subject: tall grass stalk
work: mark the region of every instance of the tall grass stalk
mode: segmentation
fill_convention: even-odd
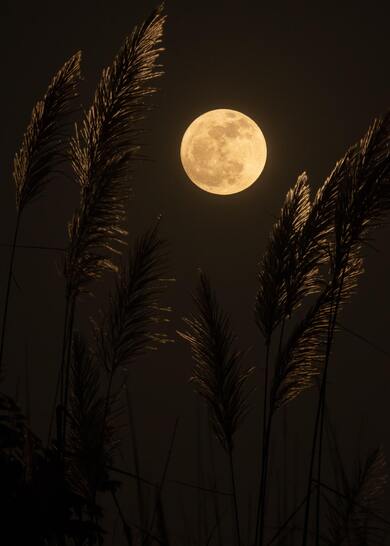
[[[264,390],[263,413],[263,440],[261,460],[261,475],[257,501],[255,545],[263,545],[269,452],[273,415],[278,406],[276,382],[294,385],[292,392],[298,394],[300,387],[297,381],[302,374],[292,370],[293,379],[286,378],[286,372],[280,365],[275,368],[271,391],[268,402],[268,385],[270,346],[274,331],[280,324],[279,346],[277,350],[277,363],[282,361],[282,346],[286,321],[300,304],[303,297],[317,290],[317,273],[319,258],[319,253],[312,243],[313,237],[306,234],[305,227],[310,212],[309,189],[307,177],[304,172],[298,179],[293,188],[288,192],[278,220],[274,226],[266,251],[260,263],[258,292],[256,297],[255,314],[256,323],[265,340],[266,350],[266,382]]]
[[[267,434],[268,398],[269,371],[270,361],[270,347],[272,336],[270,336],[269,340],[266,341],[265,364],[263,402],[263,412],[262,435],[262,451],[261,460],[262,462],[261,467],[260,484],[263,481],[264,467],[267,452],[266,451],[268,447],[266,438]],[[257,545],[258,541],[260,525],[261,516],[260,512],[262,503],[261,499],[262,493],[262,485],[259,491],[259,496],[257,505],[255,539],[254,545]]]
[[[320,482],[322,461],[322,439],[324,428],[324,405],[326,401],[326,384],[331,350],[339,309],[349,298],[357,283],[357,278],[362,272],[361,247],[371,229],[380,225],[384,220],[390,208],[390,169],[389,165],[390,113],[381,118],[374,120],[364,137],[346,154],[341,162],[344,166],[341,175],[335,178],[338,189],[335,202],[334,221],[334,242],[330,246],[330,290],[333,294],[331,301],[328,324],[328,337],[326,347],[325,361],[315,425],[311,461],[314,461],[317,439],[319,435],[318,470],[318,482]],[[306,546],[309,520],[310,496],[309,494],[306,510],[302,545]],[[320,498],[318,493],[316,517],[317,526],[315,543],[319,544],[320,506]],[[312,481],[313,464],[310,464],[309,481]]]
[[[282,494],[282,499],[281,506],[279,506],[281,513],[281,519],[284,520],[287,516],[287,497],[288,499],[287,490],[287,423],[287,408],[285,405],[282,410],[282,435],[281,439],[282,447],[282,466],[283,470],[282,477],[282,486],[279,490],[279,495]],[[284,316],[282,322],[279,339],[278,356],[281,354],[285,330],[286,320],[287,316]]]
[[[326,349],[325,361],[321,385],[320,395],[318,403],[320,416],[319,428],[318,466],[317,464],[317,484],[321,483],[322,467],[323,440],[325,411],[328,374],[331,349],[333,341],[338,313],[341,301],[340,300],[342,285],[344,281],[345,271],[344,268],[342,275],[340,288],[336,298],[335,305],[331,305],[329,320],[329,331]],[[320,487],[317,487],[316,502],[316,546],[319,546],[320,540],[320,509],[321,491]],[[312,481],[312,475],[308,478]]]
[[[7,324],[9,303],[11,288],[14,265],[15,254],[16,250],[18,234],[20,225],[20,212],[17,215],[15,228],[13,238],[11,249],[10,259],[8,273],[6,284],[5,302],[3,311],[2,324],[0,346],[0,373],[1,371],[3,358],[4,344]]]
[[[16,189],[16,220],[11,250],[7,279],[0,340],[0,371],[2,367],[12,281],[17,243],[24,208],[40,196],[55,175],[66,158],[67,138],[66,134],[70,116],[74,110],[74,101],[78,94],[78,86],[80,79],[80,69],[81,55],[79,51],[68,60],[64,64],[52,79],[42,100],[38,101],[33,108],[30,121],[23,138],[22,144],[14,159],[13,177]]]
[[[236,531],[236,544],[241,545],[239,514],[233,460],[233,437],[248,410],[248,397],[243,390],[246,382],[253,369],[243,371],[241,364],[243,354],[234,347],[235,337],[231,329],[229,317],[220,307],[206,275],[201,272],[197,292],[195,298],[196,310],[190,318],[185,318],[184,321],[188,328],[187,332],[178,332],[181,337],[189,343],[195,363],[191,380],[197,393],[206,400],[209,410],[210,422],[214,432],[228,456],[231,480],[233,491],[234,516]]]
[[[170,443],[160,483],[158,489],[156,493],[156,498],[153,509],[151,520],[149,526],[149,535],[152,535],[156,517],[157,517],[159,504],[161,501],[161,497],[165,484],[169,466],[171,460],[178,427],[179,423],[179,418],[176,418],[173,431],[171,436]],[[143,539],[142,544],[144,546],[150,545],[150,540],[148,536]]]
[[[262,468],[260,486],[258,509],[258,539],[260,546],[262,546],[264,542],[264,530],[265,524],[266,502],[268,479],[269,456],[271,435],[273,420],[273,414],[270,412],[267,425],[263,451],[262,464]]]
[[[68,323],[66,327],[66,332],[64,336],[65,346],[63,354],[64,359],[62,368],[64,368],[64,376],[61,408],[62,406],[63,416],[62,424],[63,428],[62,433],[62,448],[64,453],[66,449],[66,430],[68,409],[70,381],[71,359],[73,340],[74,323],[75,319],[76,297],[71,297],[70,301],[67,301],[68,313]]]
[[[202,496],[200,488],[202,486],[204,477],[203,473],[202,454],[201,429],[201,409],[198,402],[196,409],[196,462],[197,484],[198,488],[197,493],[196,505],[197,525],[197,538],[198,544],[202,544],[203,540],[203,528],[204,514],[203,507]]]
[[[120,505],[115,491],[111,491],[111,494],[115,505],[119,516],[122,523],[122,526],[124,533],[128,546],[132,546],[133,545],[133,541],[132,532],[130,527],[127,523],[123,513],[123,511]]]
[[[137,497],[139,517],[140,527],[146,527],[145,506],[143,495],[140,470],[140,463],[138,445],[138,440],[136,430],[130,384],[132,379],[128,376],[125,388],[127,410],[129,423],[130,439],[132,447],[137,490]]]
[[[316,350],[316,360],[324,358],[324,373],[322,377],[319,397],[315,419],[309,468],[307,483],[307,497],[305,511],[305,516],[302,540],[302,544],[306,544],[308,537],[308,531],[311,497],[311,488],[315,464],[315,458],[317,451],[317,444],[320,431],[321,415],[322,410],[325,399],[326,385],[326,381],[328,370],[334,332],[335,320],[334,313],[336,304],[337,312],[342,303],[347,301],[356,285],[357,279],[362,272],[362,263],[360,258],[353,255],[348,257],[344,274],[335,273],[333,277],[325,287],[313,308],[315,314],[320,320],[318,334],[325,344],[325,357],[322,357],[322,349],[321,344]]]
[[[218,546],[223,546],[222,534],[221,523],[221,514],[219,502],[218,495],[215,491],[213,494],[213,501],[215,518],[216,526],[218,541]],[[217,490],[218,486],[214,451],[213,442],[212,432],[209,427],[208,433],[210,457],[212,477],[212,489]]]
[[[137,123],[144,118],[148,109],[145,99],[156,90],[149,82],[162,73],[158,69],[157,60],[161,51],[160,45],[165,18],[162,4],[150,17],[127,37],[110,67],[104,69],[92,103],[80,125],[76,127],[76,133],[71,142],[71,156],[74,178],[80,189],[80,204],[68,226],[69,242],[64,261],[64,274],[66,281],[66,305],[72,310],[80,294],[90,293],[90,283],[100,278],[107,270],[118,271],[112,255],[120,253],[119,248],[124,245],[127,232],[125,228],[126,212],[130,190],[129,177],[133,162],[139,158],[139,137],[141,132]],[[60,372],[64,379],[63,402],[67,406],[69,351],[64,349]],[[72,338],[73,318],[70,312],[70,320],[66,323],[64,337],[69,348]],[[64,413],[64,424],[68,416]],[[108,388],[107,400],[111,394]]]

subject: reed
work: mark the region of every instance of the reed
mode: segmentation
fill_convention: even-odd
[[[195,363],[191,380],[196,392],[205,400],[208,407],[211,425],[216,436],[228,456],[233,494],[237,545],[241,544],[237,495],[233,461],[234,435],[242,422],[249,408],[248,403],[248,395],[243,391],[253,368],[246,370],[242,368],[243,353],[234,347],[235,337],[231,329],[229,317],[220,307],[206,275],[201,271],[197,293],[195,297],[196,311],[190,318],[183,319],[188,328],[187,332],[178,332],[181,337],[189,343]]]
[[[118,442],[117,431],[118,409],[112,401],[107,411],[105,395],[102,391],[103,383],[100,370],[96,363],[94,356],[83,338],[78,332],[73,337],[73,351],[71,371],[71,387],[69,428],[67,440],[67,457],[68,461],[67,470],[67,477],[72,489],[85,500],[89,509],[94,511],[95,495],[97,490],[103,491],[109,489],[109,476],[106,468],[111,465]]]
[[[11,251],[1,336],[0,364],[2,368],[13,269],[21,218],[26,207],[41,195],[70,157],[74,180],[80,189],[80,202],[69,225],[69,243],[64,250],[65,318],[57,411],[57,440],[45,448],[31,430],[27,403],[27,419],[13,399],[0,393],[0,502],[5,544],[104,545],[105,506],[102,494],[111,496],[126,543],[175,545],[166,517],[165,492],[171,481],[198,493],[198,529],[191,533],[208,546],[225,541],[221,526],[232,509],[233,534],[237,546],[243,546],[235,461],[236,434],[250,408],[248,386],[253,369],[245,369],[228,314],[222,309],[207,276],[201,272],[191,315],[184,319],[185,331],[178,332],[191,349],[194,365],[190,382],[207,406],[211,435],[217,438],[228,459],[231,491],[219,491],[213,447],[210,443],[210,482],[203,484],[207,471],[203,466],[201,445],[198,441],[198,485],[167,478],[179,425],[176,420],[159,484],[142,477],[128,371],[140,362],[145,353],[172,341],[164,330],[171,309],[162,303],[168,285],[167,244],[160,234],[160,219],[123,252],[127,239],[127,204],[133,167],[140,156],[141,123],[149,109],[149,96],[156,91],[154,80],[163,73],[158,62],[165,17],[162,5],[126,39],[110,67],[104,69],[90,108],[86,111],[69,144],[67,136],[80,78],[80,52],[69,59],[54,77],[42,101],[35,106],[14,165],[17,220]],[[299,543],[334,546],[383,545],[390,522],[380,512],[388,474],[383,449],[375,449],[351,471],[344,461],[328,416],[327,382],[334,339],[340,324],[338,316],[353,294],[363,270],[364,249],[374,229],[384,224],[390,208],[389,149],[390,113],[374,121],[362,139],[350,147],[311,200],[308,176],[303,172],[287,194],[258,269],[254,317],[265,346],[264,397],[262,401],[260,483],[256,484],[255,522],[252,517],[250,500],[246,519],[249,545],[295,544],[294,538],[300,530]],[[287,412],[290,403],[316,384],[318,393],[305,494],[296,495],[296,507],[287,506]],[[267,542],[267,500],[270,490],[271,446],[278,410],[283,410],[283,498],[277,500],[283,508],[278,527]],[[84,295],[93,294],[94,282],[110,271],[115,272],[108,301],[94,321],[91,339],[73,330]],[[120,468],[119,451],[124,409],[127,415],[136,472]],[[135,523],[120,495],[121,478],[135,481],[140,522]],[[334,478],[324,477],[322,458],[326,432]],[[303,528],[287,534],[301,510],[305,510]],[[213,496],[213,513],[207,518],[207,503],[201,506],[204,493]],[[222,511],[219,496],[232,499],[232,507]],[[152,488],[154,496],[148,507],[145,486]],[[314,495],[316,500],[315,521],[311,513]],[[198,439],[203,438],[199,420]]]
[[[318,437],[319,443],[319,455],[317,481],[321,483],[322,442],[324,423],[324,414],[323,409],[326,398],[326,383],[332,345],[338,314],[343,305],[350,297],[357,283],[357,278],[363,271],[361,253],[362,247],[372,229],[379,226],[383,222],[390,207],[389,132],[390,115],[386,114],[383,118],[374,120],[363,138],[347,152],[341,162],[343,169],[336,173],[334,185],[338,187],[335,204],[334,223],[334,238],[330,245],[330,271],[328,285],[333,294],[328,317],[328,332],[326,344],[324,367],[313,439],[312,458],[313,461]],[[303,544],[306,544],[310,501],[309,494],[305,518]],[[317,492],[317,545],[319,541],[320,496]],[[310,482],[312,477],[309,472]]]
[[[319,267],[324,260],[322,247],[324,227],[308,223],[311,214],[310,193],[307,176],[304,172],[298,179],[293,188],[288,192],[278,220],[274,225],[266,251],[261,261],[258,277],[259,286],[255,306],[255,320],[264,338],[266,347],[265,368],[265,381],[263,407],[261,475],[257,504],[257,510],[255,544],[263,544],[265,504],[267,481],[269,449],[273,416],[277,409],[299,395],[310,383],[315,367],[304,367],[301,360],[296,362],[290,361],[288,365],[283,355],[282,344],[285,325],[295,310],[299,308],[304,298],[318,291],[320,286]],[[280,339],[271,390],[269,394],[269,364],[272,336],[278,326],[281,326]]]
[[[124,260],[115,277],[114,288],[109,297],[107,309],[101,312],[100,320],[94,324],[95,342],[97,356],[109,375],[113,374],[119,369],[124,370],[132,366],[147,350],[154,350],[157,346],[171,341],[167,335],[161,330],[161,326],[168,322],[168,315],[171,309],[161,304],[161,299],[169,283],[173,279],[167,277],[167,243],[159,236],[159,221],[155,225],[135,240],[128,254],[127,264]]]
[[[161,74],[157,61],[162,49],[160,45],[165,19],[162,5],[127,38],[110,66],[103,71],[90,109],[86,112],[82,123],[76,127],[76,133],[71,142],[71,159],[75,181],[80,188],[80,204],[68,226],[69,242],[64,262],[64,274],[66,281],[66,302],[63,350],[60,372],[62,379],[61,404],[64,409],[63,439],[65,439],[69,368],[75,302],[80,294],[90,293],[90,282],[102,277],[106,270],[117,270],[112,257],[125,242],[127,232],[125,228],[127,202],[130,190],[129,177],[134,161],[140,157],[139,139],[142,132],[138,124],[145,116],[148,109],[146,98],[156,90],[151,81]]]
[[[0,372],[2,367],[13,272],[20,224],[25,207],[35,201],[58,174],[67,155],[68,143],[68,125],[75,108],[75,100],[78,95],[78,87],[80,79],[80,69],[81,55],[79,51],[69,59],[65,63],[53,77],[43,98],[36,103],[32,111],[30,122],[23,137],[21,146],[14,158],[13,175],[16,191],[16,221],[11,249],[6,288],[5,302],[3,312],[0,345]]]

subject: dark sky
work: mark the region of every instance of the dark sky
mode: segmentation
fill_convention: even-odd
[[[225,308],[231,312],[242,346],[253,346],[247,364],[262,362],[262,345],[252,320],[257,264],[286,193],[300,172],[307,170],[314,192],[349,145],[362,136],[373,117],[387,110],[389,94],[388,43],[389,4],[385,2],[279,2],[202,0],[195,2],[171,0],[167,4],[168,18],[162,59],[166,74],[159,81],[160,92],[153,98],[157,107],[149,116],[145,153],[152,160],[138,166],[133,181],[134,193],[129,211],[131,234],[141,232],[160,213],[164,214],[162,229],[171,246],[171,271],[178,280],[166,298],[174,308],[172,334],[191,307],[190,293],[195,285],[198,266],[208,272]],[[14,219],[14,190],[11,176],[13,156],[19,145],[33,105],[43,94],[52,75],[70,55],[81,48],[83,52],[82,104],[87,108],[102,68],[109,64],[126,34],[155,7],[155,1],[23,1],[3,2],[1,8],[1,170],[1,244],[10,242]],[[54,254],[20,249],[15,273],[20,289],[13,289],[10,333],[6,356],[9,370],[7,386],[14,393],[20,375],[22,390],[24,346],[28,346],[31,368],[33,425],[40,434],[46,431],[49,407],[46,392],[52,393],[59,353],[63,308],[62,281]],[[186,127],[197,115],[215,108],[234,108],[252,117],[262,128],[268,144],[268,161],[260,180],[246,191],[226,198],[203,192],[188,181],[179,161],[179,144]],[[183,431],[178,440],[177,459],[186,459],[194,437],[194,399],[186,383],[191,369],[190,355],[180,341],[144,359],[133,372],[137,408],[142,415],[145,474],[155,477],[159,474],[160,443],[164,449],[176,415],[182,415]],[[390,458],[390,436],[385,417],[389,414],[390,358],[344,333],[336,343],[330,395],[337,427],[355,447],[359,425],[364,420],[363,445],[383,441]],[[372,241],[378,251],[367,250],[366,272],[355,298],[342,315],[343,323],[389,352],[390,294],[388,280],[390,271],[389,228],[376,232]],[[77,203],[77,195],[68,181],[55,181],[42,199],[25,213],[20,243],[65,246],[66,223]],[[295,431],[311,422],[310,394],[296,403]],[[239,456],[252,461],[257,443],[248,423]],[[2,250],[2,276],[8,264],[7,250]],[[86,303],[81,313],[84,318],[96,304]],[[182,460],[179,475],[192,472]]]

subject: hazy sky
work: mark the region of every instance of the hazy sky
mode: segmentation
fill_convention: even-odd
[[[315,191],[344,151],[364,133],[373,117],[385,111],[389,102],[388,38],[389,2],[293,2],[174,0],[167,2],[168,17],[162,61],[167,74],[157,82],[161,90],[153,99],[156,107],[149,117],[145,151],[151,161],[138,165],[133,178],[134,193],[129,212],[130,232],[136,234],[149,225],[160,212],[164,215],[162,229],[171,246],[171,271],[178,280],[166,298],[174,309],[171,335],[191,306],[190,293],[194,286],[198,266],[208,272],[227,310],[231,312],[243,346],[253,346],[247,364],[261,362],[262,346],[252,320],[252,307],[256,289],[256,266],[287,190],[303,170],[307,171]],[[110,62],[126,34],[156,6],[154,1],[103,0],[23,1],[1,3],[1,74],[1,231],[0,244],[10,242],[14,218],[14,190],[11,177],[13,155],[19,146],[34,102],[42,96],[52,75],[70,55],[79,49],[83,50],[82,104],[88,106],[101,69]],[[58,363],[63,311],[62,282],[53,254],[35,251],[19,250],[15,273],[20,289],[13,289],[10,335],[7,350],[10,389],[17,389],[17,376],[22,374],[25,345],[29,351],[33,393],[33,421],[39,433],[45,431],[49,404],[42,394],[51,391]],[[230,108],[244,112],[260,124],[268,144],[268,161],[260,180],[245,192],[224,198],[203,192],[188,181],[179,161],[179,143],[188,124],[201,113],[214,108]],[[331,396],[338,426],[355,430],[363,417],[366,421],[365,432],[376,442],[382,435],[390,457],[390,436],[378,416],[389,415],[390,359],[351,337],[341,335],[335,347],[337,365],[331,373]],[[192,366],[187,350],[180,341],[143,360],[133,373],[138,411],[143,413],[145,466],[152,469],[155,455],[150,449],[169,433],[178,413],[191,422],[194,411],[190,388],[186,384]],[[343,315],[343,323],[370,339],[373,343],[390,350],[388,342],[390,317],[388,280],[390,272],[389,228],[374,234],[373,243],[379,252],[367,251],[366,273],[359,287],[359,293]],[[66,224],[77,202],[77,194],[70,181],[54,181],[42,199],[25,213],[20,243],[65,246]],[[6,249],[2,251],[1,272],[3,279],[8,262]],[[81,308],[82,325],[96,302]],[[186,455],[184,444],[190,438],[184,434],[179,442],[178,453]],[[250,451],[252,435],[243,443]]]

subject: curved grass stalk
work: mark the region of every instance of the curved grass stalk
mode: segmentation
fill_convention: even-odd
[[[3,362],[5,339],[8,317],[12,280],[18,235],[22,216],[25,207],[33,202],[44,190],[64,160],[67,143],[68,139],[64,138],[69,118],[74,108],[73,103],[78,94],[77,90],[80,79],[80,69],[81,55],[79,51],[67,61],[53,77],[42,100],[38,101],[32,111],[30,122],[25,132],[21,146],[14,159],[13,177],[16,189],[16,209],[17,213],[10,258],[7,281],[0,342],[0,371]]]
[[[12,280],[14,265],[15,254],[17,245],[17,240],[20,224],[20,214],[18,213],[17,217],[16,222],[11,250],[10,260],[7,279],[6,288],[5,302],[2,319],[2,324],[0,344],[0,373],[1,375],[2,362],[3,360],[4,344],[6,332],[8,315],[8,311],[10,296]]]
[[[350,296],[356,284],[357,277],[362,271],[362,263],[359,257],[362,244],[371,229],[380,225],[390,209],[390,177],[389,154],[390,128],[390,113],[374,121],[364,136],[353,148],[354,152],[346,155],[343,161],[343,176],[336,180],[338,187],[336,195],[334,218],[334,242],[331,248],[331,278],[330,283],[333,293],[328,322],[328,337],[326,346],[325,367],[321,385],[320,398],[317,410],[308,483],[311,483],[317,439],[319,434],[318,473],[318,482],[321,482],[322,448],[322,441],[324,426],[324,405],[326,401],[326,383],[331,349],[339,308]],[[307,500],[302,545],[306,546],[308,532],[310,501],[310,494]],[[319,545],[320,503],[319,493],[317,493],[316,530],[316,544]]]
[[[234,348],[235,337],[231,329],[229,317],[221,310],[206,274],[201,273],[197,294],[194,298],[197,310],[191,317],[184,320],[189,330],[177,333],[189,343],[195,363],[191,380],[197,393],[204,398],[210,410],[210,421],[215,434],[228,456],[233,493],[234,513],[237,546],[241,546],[240,526],[233,460],[233,437],[248,410],[248,397],[243,393],[243,388],[253,369],[243,371],[241,365],[242,353]]]
[[[147,110],[146,97],[156,90],[149,82],[162,73],[157,70],[157,59],[162,50],[159,46],[165,20],[162,5],[126,39],[110,67],[104,69],[91,106],[85,114],[82,124],[76,127],[76,134],[71,143],[71,158],[75,181],[80,187],[80,205],[68,227],[69,242],[64,261],[64,274],[66,281],[66,308],[73,310],[80,293],[90,293],[89,284],[100,277],[108,270],[118,271],[111,254],[118,254],[118,246],[125,244],[126,231],[124,227],[129,193],[129,172],[134,161],[138,156],[140,131],[137,124],[144,117]],[[63,336],[66,341],[59,373],[63,377],[62,402],[66,408],[69,378],[70,345],[72,337],[73,319],[71,314],[71,320],[65,322],[66,331]],[[68,416],[64,413],[64,431]]]
[[[321,238],[318,234],[308,233],[307,227],[311,211],[307,176],[304,172],[298,179],[293,188],[288,192],[278,220],[274,226],[267,249],[260,266],[259,279],[259,289],[257,294],[255,312],[256,322],[265,339],[266,349],[266,366],[263,409],[263,435],[261,463],[261,476],[257,504],[255,545],[263,545],[265,503],[266,497],[269,450],[273,413],[276,408],[276,401],[272,398],[276,395],[275,376],[269,402],[268,401],[269,354],[272,335],[277,326],[281,325],[277,362],[281,357],[281,349],[286,319],[290,317],[294,310],[301,305],[302,298],[318,289],[317,269],[323,255],[316,241]],[[276,369],[275,374],[280,370]]]
[[[271,335],[269,340],[266,344],[265,369],[264,380],[263,420],[262,431],[262,453],[261,458],[262,464],[261,464],[260,487],[258,495],[256,518],[255,539],[254,545],[257,545],[259,539],[259,535],[262,531],[260,530],[262,526],[261,522],[263,518],[261,514],[263,503],[263,485],[266,460],[268,456],[267,428],[268,416],[268,392],[270,355],[270,346],[272,337]]]

